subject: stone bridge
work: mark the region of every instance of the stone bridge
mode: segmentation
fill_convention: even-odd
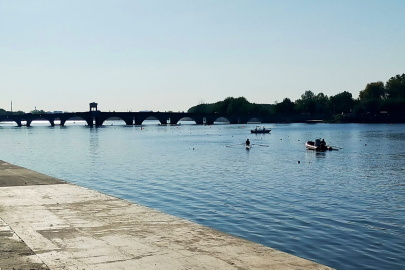
[[[59,113],[33,114],[30,113],[18,115],[0,115],[0,122],[8,121],[8,122],[12,121],[16,122],[18,126],[23,126],[22,122],[26,123],[25,125],[29,127],[34,120],[49,121],[51,126],[55,126],[55,121],[59,120],[61,126],[64,126],[66,122],[71,119],[81,119],[87,122],[87,126],[101,126],[107,120],[111,118],[116,119],[118,118],[123,120],[128,125],[141,125],[145,119],[154,119],[159,120],[162,125],[174,125],[183,119],[192,119],[196,124],[201,125],[203,124],[210,125],[217,121],[219,118],[226,119],[231,124],[245,124],[248,122],[273,123],[286,122],[303,122],[313,120],[323,120],[323,116],[317,115],[296,115],[292,116],[274,115],[267,115],[263,116],[246,114],[246,115],[216,113],[204,113],[160,112],[112,112],[91,111],[87,112]]]
[[[116,119],[118,118],[122,120],[128,125],[141,125],[145,119],[154,119],[159,120],[162,125],[168,124],[173,125],[177,124],[181,119],[192,119],[197,124],[205,124],[209,125],[221,118],[224,118],[232,124],[242,124],[253,120],[259,122],[266,122],[265,118],[260,116],[213,113],[203,114],[205,113],[158,112],[111,112],[92,111],[88,112],[60,113],[32,114],[30,113],[18,115],[0,115],[0,121],[16,122],[18,126],[22,126],[22,122],[26,122],[25,126],[30,126],[32,122],[36,120],[49,121],[51,126],[55,126],[55,121],[59,120],[62,127],[70,119],[81,119],[87,122],[87,125],[92,126],[100,126],[107,120],[111,118]]]

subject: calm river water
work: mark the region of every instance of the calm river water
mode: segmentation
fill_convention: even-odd
[[[29,128],[1,123],[0,128],[0,159],[18,165],[109,194],[177,216],[283,251],[339,269],[405,269],[405,125],[317,124],[271,124],[272,133],[264,135],[252,135],[249,130],[256,125],[224,125],[202,126],[183,124],[179,126],[159,126],[153,121],[143,126],[124,126],[122,122],[110,121],[106,126],[95,128],[84,126],[83,122],[71,122],[65,127],[50,127],[48,123],[35,123]],[[316,137],[326,138],[327,143],[344,148],[337,151],[318,153],[305,150],[304,143]],[[225,146],[244,142],[248,137],[253,144],[264,144],[270,147],[254,145],[249,152],[242,145],[231,147]]]

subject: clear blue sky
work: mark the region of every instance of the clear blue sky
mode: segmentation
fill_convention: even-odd
[[[98,102],[101,110],[125,111],[129,110],[182,111],[201,102],[212,103],[230,96],[245,96],[250,102],[271,104],[286,97],[296,101],[306,89],[331,96],[344,91],[350,91],[356,99],[367,83],[377,81],[385,82],[393,75],[405,73],[405,0],[382,0],[296,1],[284,0],[180,1],[116,1],[72,1],[44,0],[32,1],[4,0],[0,3],[0,108],[9,109],[12,100],[14,110],[30,111],[36,107],[43,110],[86,111],[90,101]]]

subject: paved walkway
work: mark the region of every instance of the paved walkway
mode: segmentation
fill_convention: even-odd
[[[191,270],[214,269],[222,270],[265,269],[332,269],[325,266],[251,242],[145,207],[72,184],[32,171],[0,161],[0,269],[98,269],[139,269],[143,270],[156,269]]]

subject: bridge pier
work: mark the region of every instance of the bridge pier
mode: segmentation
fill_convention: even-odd
[[[134,120],[133,117],[129,117],[131,118],[123,118],[123,122],[124,121],[126,125],[133,125],[134,124]]]
[[[167,125],[167,120],[169,120],[165,117],[155,117],[160,121],[161,125]]]
[[[26,122],[26,126],[28,127],[32,126],[31,125],[32,120],[27,120]]]
[[[203,125],[204,123],[202,119],[200,120],[193,120],[195,121],[197,125]]]
[[[54,121],[56,120],[52,119],[54,120],[50,120],[48,119],[52,127],[56,126],[55,125]]]
[[[134,117],[135,121],[135,125],[142,125],[143,121],[148,117],[142,116],[141,117],[137,116],[139,117]]]
[[[204,117],[203,120],[203,124],[208,125],[213,125],[215,120],[214,118],[208,117]]]
[[[18,127],[21,127],[22,126],[21,121],[22,120],[14,120],[17,124]]]
[[[170,125],[174,125],[178,124],[178,123],[180,119],[181,118],[170,117],[169,119]]]
[[[229,119],[231,125],[232,124],[240,124],[239,119]]]
[[[101,126],[102,124],[101,118],[100,120],[99,117],[95,117],[95,125],[97,126]]]

